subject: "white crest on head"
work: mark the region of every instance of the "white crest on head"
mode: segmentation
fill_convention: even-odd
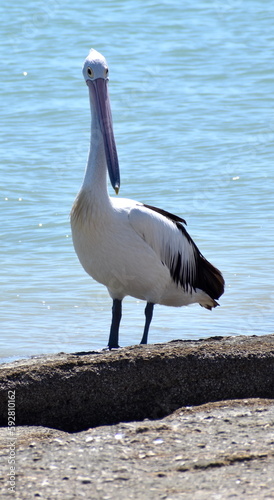
[[[94,49],[91,49],[87,57],[84,62],[83,67],[83,75],[86,81],[89,80],[94,80],[98,78],[102,78],[106,80],[108,79],[108,66],[106,60],[104,56]]]

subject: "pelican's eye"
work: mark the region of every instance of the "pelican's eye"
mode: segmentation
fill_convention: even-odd
[[[92,68],[90,67],[88,67],[87,72],[88,76],[92,78],[94,77],[94,72]]]
[[[105,77],[107,77],[109,72],[108,68],[105,68]]]

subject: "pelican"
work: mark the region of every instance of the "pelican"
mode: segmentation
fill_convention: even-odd
[[[106,286],[113,301],[111,325],[108,344],[108,349],[119,348],[119,327],[122,314],[122,301],[126,295],[146,302],[145,313],[145,324],[141,344],[147,344],[148,334],[155,304],[178,307],[196,303],[210,310],[218,305],[217,301],[224,291],[224,282],[221,272],[204,258],[185,228],[185,220],[164,210],[137,201],[109,196],[107,186],[107,171],[114,191],[118,194],[120,185],[119,164],[114,136],[108,88],[109,72],[106,59],[98,52],[92,48],[83,65],[83,75],[89,90],[91,114],[91,136],[89,153],[83,183],[71,210],[71,223],[73,243],[77,256],[85,271],[98,282]]]

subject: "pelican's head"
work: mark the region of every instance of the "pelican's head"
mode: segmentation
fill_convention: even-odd
[[[91,49],[89,54],[84,62],[83,69],[83,76],[89,88],[90,99],[96,115],[104,141],[105,153],[108,170],[111,183],[117,195],[118,194],[120,183],[119,164],[113,130],[111,111],[107,85],[108,79],[108,68],[106,60],[100,53],[93,49]]]

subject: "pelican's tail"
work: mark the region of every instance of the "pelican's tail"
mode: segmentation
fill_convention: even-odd
[[[206,293],[208,297],[207,303],[200,303],[200,305],[210,310],[215,307],[219,305],[215,299],[219,299],[224,292],[224,279],[220,271],[208,261],[199,253],[197,265],[197,271],[196,280],[198,287]]]
[[[220,305],[219,304],[219,303],[213,299],[211,299],[211,304],[208,303],[208,302],[204,304],[200,303],[201,307],[203,307],[209,310],[213,310],[211,309],[214,308]]]

